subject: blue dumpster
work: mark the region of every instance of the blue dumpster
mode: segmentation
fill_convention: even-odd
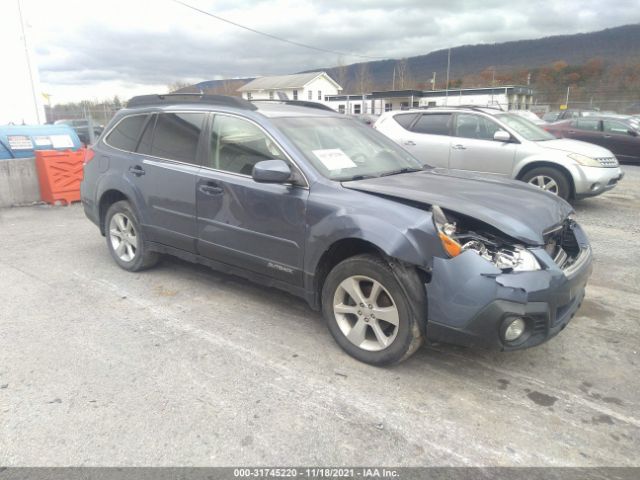
[[[78,150],[82,145],[75,131],[69,125],[0,125],[0,160],[16,158],[26,158],[35,157],[35,150]]]

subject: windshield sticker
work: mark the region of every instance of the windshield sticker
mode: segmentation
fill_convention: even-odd
[[[337,170],[358,167],[341,149],[323,149],[321,150],[312,150],[313,154],[317,157],[328,170]]]

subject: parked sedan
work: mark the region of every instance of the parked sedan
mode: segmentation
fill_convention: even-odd
[[[545,129],[557,137],[579,140],[602,146],[613,152],[620,161],[633,162],[640,162],[640,131],[638,122],[633,119],[621,116],[615,117],[605,117],[587,116],[559,122],[546,126]]]
[[[383,114],[374,127],[401,145],[426,164],[458,170],[477,172],[521,180],[567,199],[594,196],[614,188],[623,175],[615,156],[607,149],[583,142],[565,139],[558,139],[538,126],[519,116],[493,108],[467,107],[449,108],[445,107],[425,110],[394,111]]]

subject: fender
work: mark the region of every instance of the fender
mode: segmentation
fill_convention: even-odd
[[[133,183],[127,176],[123,176],[121,172],[110,170],[100,176],[97,182],[96,193],[96,208],[99,208],[100,201],[105,193],[110,190],[115,190],[120,192],[127,197],[129,201],[132,205],[138,217],[138,219],[142,225],[148,225],[148,220],[147,209],[143,198],[139,191]]]

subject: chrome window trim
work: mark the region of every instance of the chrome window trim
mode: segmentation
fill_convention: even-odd
[[[255,121],[244,116],[228,112],[222,112],[210,110],[168,110],[158,111],[135,113],[123,116],[116,124],[114,124],[102,138],[102,142],[109,147],[125,153],[137,155],[144,158],[152,158],[183,165],[194,166],[211,171],[218,172],[245,178],[252,178],[251,175],[247,175],[213,168],[195,163],[190,163],[168,158],[162,157],[121,149],[110,144],[106,140],[115,128],[123,121],[129,117],[165,113],[200,113],[206,116],[212,116],[215,122],[215,115],[223,115],[235,117],[250,122],[256,126],[283,152],[286,157],[300,174],[304,181],[305,185],[294,185],[291,183],[285,183],[282,185],[291,185],[309,190],[310,186],[309,180],[304,172],[277,140],[275,140],[271,134]],[[210,126],[213,127],[213,121]]]

